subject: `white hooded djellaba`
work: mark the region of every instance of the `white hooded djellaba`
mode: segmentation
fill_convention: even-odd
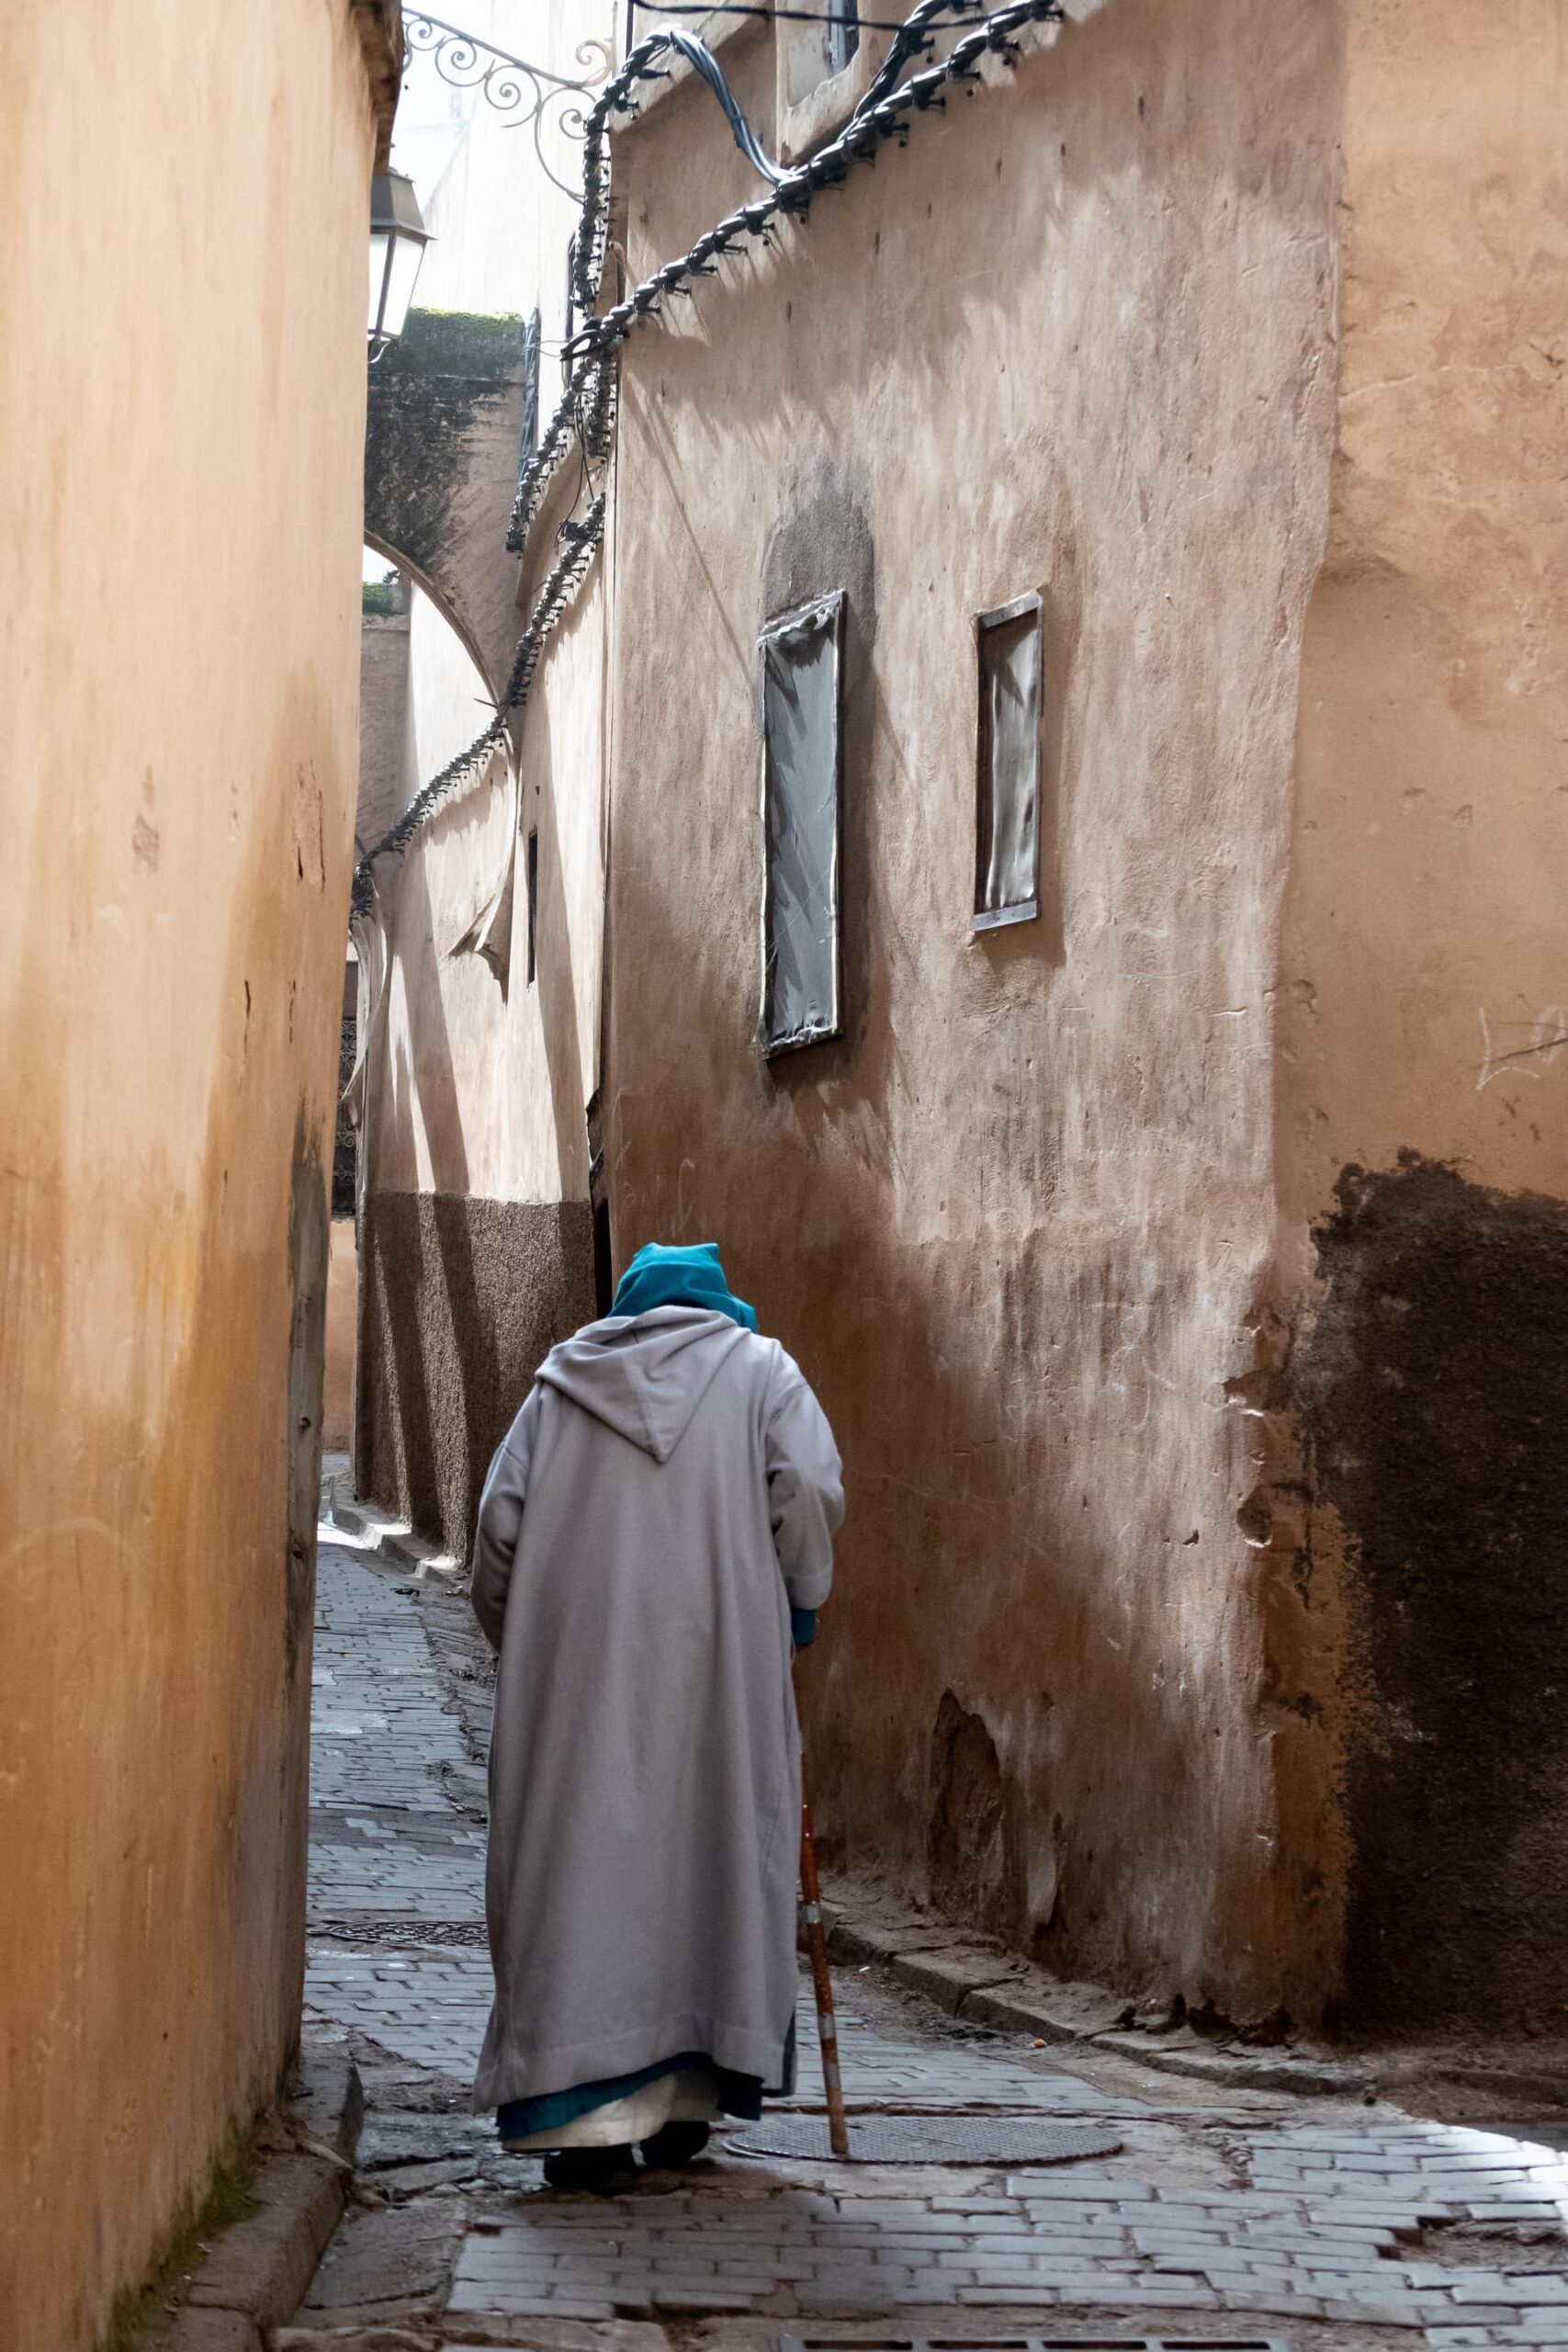
[[[473,1577],[473,1607],[500,1655],[491,1760],[487,1915],[497,1990],[476,2081],[475,2105],[510,2109],[524,2142],[502,2119],[509,2145],[598,2145],[643,2138],[669,2117],[749,2110],[721,2089],[734,2076],[769,2092],[792,2088],[800,1768],[790,1667],[792,1611],[813,1611],[827,1600],[842,1502],[839,1456],[820,1406],[785,1351],[731,1319],[750,1310],[731,1300],[728,1312],[678,1303],[595,1322],[553,1351],[491,1464],[480,1505]],[[655,1295],[704,1295],[664,1281]],[[721,1271],[705,1291],[727,1297]]]

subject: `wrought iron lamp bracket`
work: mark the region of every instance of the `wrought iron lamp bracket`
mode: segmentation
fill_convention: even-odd
[[[540,166],[553,185],[578,202],[582,189],[560,178],[546,155],[543,134],[547,123],[568,138],[581,141],[586,134],[586,110],[610,74],[614,62],[609,43],[591,39],[580,43],[573,54],[578,74],[563,74],[505,51],[489,40],[425,12],[405,7],[403,14],[403,68],[405,75],[415,57],[428,57],[442,79],[452,88],[477,90],[496,114],[507,119],[507,127],[531,130]]]

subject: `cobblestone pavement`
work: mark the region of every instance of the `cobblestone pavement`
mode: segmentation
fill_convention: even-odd
[[[354,2046],[368,2094],[356,2197],[299,2323],[326,2345],[372,2324],[397,2328],[407,2346],[772,2345],[782,2333],[880,2345],[920,2334],[993,2346],[1026,2332],[1104,2346],[1158,2336],[1219,2347],[1282,2336],[1294,2346],[1568,2346],[1568,2166],[1556,2150],[1506,2132],[1447,2126],[1380,2106],[1235,2093],[1225,2098],[1101,2052],[1038,2051],[1024,2041],[961,2026],[864,1971],[840,1973],[841,2052],[851,2104],[884,2111],[1091,2117],[1121,2134],[1118,2154],[1055,2168],[841,2166],[743,2157],[725,2146],[687,2176],[649,2175],[635,2193],[610,2202],[546,2192],[537,2163],[504,2157],[467,2098],[491,1987],[480,1934],[483,1829],[476,1816],[485,1676],[462,1597],[392,1578],[345,1544],[322,1540],[319,1574],[308,2030]],[[818,2106],[813,2019],[802,2000],[799,2107]]]

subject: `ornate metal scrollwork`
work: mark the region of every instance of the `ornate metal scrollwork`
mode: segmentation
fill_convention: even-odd
[[[422,11],[403,9],[404,74],[417,56],[428,57],[444,81],[456,89],[479,91],[487,104],[513,127],[531,129],[538,162],[547,177],[566,195],[581,202],[582,189],[561,179],[546,155],[542,135],[547,121],[569,139],[582,140],[586,130],[585,108],[609,75],[614,61],[608,42],[586,40],[572,53],[577,74],[563,74],[506,52],[486,39]]]

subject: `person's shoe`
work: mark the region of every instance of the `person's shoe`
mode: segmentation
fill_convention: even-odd
[[[690,2165],[705,2150],[711,2132],[707,2123],[674,2120],[667,2123],[656,2133],[640,2143],[640,2152],[645,2165],[655,2169],[677,2169]]]
[[[633,2152],[630,2145],[561,2149],[545,2157],[543,2169],[546,2185],[554,2189],[586,2191],[608,2196],[618,2193],[633,2182]]]

